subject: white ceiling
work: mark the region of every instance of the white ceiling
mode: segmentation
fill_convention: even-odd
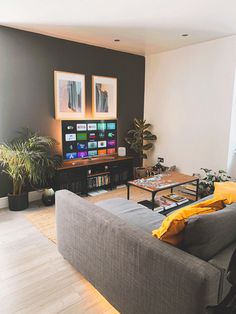
[[[236,34],[236,0],[113,0],[17,0],[0,0],[0,24],[16,28],[84,43],[142,55],[147,55],[218,38]],[[189,37],[181,37],[182,33],[188,33]],[[117,37],[121,42],[113,42]]]

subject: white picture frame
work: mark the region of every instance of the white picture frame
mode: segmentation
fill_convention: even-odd
[[[117,78],[112,77],[98,76],[92,76],[92,114],[94,119],[116,119],[117,117]]]
[[[54,86],[55,108],[55,120],[75,120],[84,119],[86,114],[85,107],[85,75],[81,74],[65,72],[58,71],[54,71]]]

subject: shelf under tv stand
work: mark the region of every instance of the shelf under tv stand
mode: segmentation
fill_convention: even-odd
[[[104,172],[95,173],[87,175],[88,178],[99,176],[109,175],[112,174],[108,171]]]
[[[56,173],[56,179],[55,186],[56,190],[67,189],[77,194],[87,194],[91,189],[88,188],[88,179],[93,177],[104,176],[109,175],[109,188],[114,188],[118,185],[125,184],[129,181],[133,179],[133,157],[104,156],[99,158],[85,159],[77,161],[67,161],[63,163],[61,167],[57,168]],[[97,187],[101,189],[101,186]]]

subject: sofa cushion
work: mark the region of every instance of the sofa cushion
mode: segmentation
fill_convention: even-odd
[[[204,260],[209,260],[219,252],[225,248],[230,244],[236,240],[236,203],[232,203],[234,204],[229,205],[224,209],[216,212],[205,215],[200,215],[191,217],[188,221],[184,232],[183,249],[191,254],[196,256]]]
[[[217,268],[221,271],[221,278],[219,294],[219,301],[221,301],[226,296],[229,291],[231,287],[231,286],[227,279],[227,270],[232,256],[236,248],[236,242],[234,242],[226,248],[221,251],[211,259],[208,262]]]
[[[181,208],[175,211],[164,220],[160,228],[152,231],[153,236],[158,238],[161,240],[176,246],[181,244],[183,240],[183,235],[184,235],[183,231],[187,223],[187,219],[193,215],[206,214],[219,210],[225,207],[224,202],[221,200],[216,199],[212,198],[214,199],[210,199]]]
[[[111,303],[115,306],[120,313],[133,314],[141,313],[146,314],[195,314],[204,313],[205,306],[217,303],[220,272],[216,267],[161,241],[154,239],[149,232],[145,232],[136,226],[130,225],[112,213],[68,191],[62,190],[56,192],[57,245],[60,253]],[[153,211],[145,209],[147,214]]]
[[[215,182],[214,185],[215,188],[214,193],[215,197],[217,197],[223,199],[224,199],[226,204],[231,204],[235,202],[236,202],[236,182],[232,182],[228,181],[230,182]]]
[[[123,220],[132,225],[138,226],[140,228],[144,231],[150,233],[150,237],[152,229],[158,228],[161,224],[165,217],[157,212],[151,210],[144,206],[133,201],[120,198],[114,198],[109,200],[101,201],[97,202],[96,205],[106,210],[119,217]]]

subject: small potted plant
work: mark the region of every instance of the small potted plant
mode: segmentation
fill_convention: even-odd
[[[37,185],[44,185],[48,179],[52,177],[56,164],[52,152],[53,148],[56,143],[56,140],[47,136],[41,136],[25,128],[22,132],[19,132],[19,136],[9,143],[0,144],[0,164],[3,168],[3,171],[8,175],[12,182],[13,189],[11,194],[8,193],[9,209],[14,210],[22,210],[28,208],[28,193],[26,190],[26,184]]]
[[[136,162],[138,166],[136,169],[136,174],[138,177],[142,177],[146,176],[146,170],[143,166],[143,159],[147,159],[147,154],[145,153],[153,148],[153,142],[156,141],[157,137],[149,130],[152,124],[146,123],[146,120],[134,118],[134,128],[128,131],[127,136],[124,140],[129,144],[131,149],[134,150],[137,155]]]
[[[210,169],[205,168],[201,168],[201,169],[204,173],[203,178],[200,179],[199,186],[199,197],[202,198],[214,193],[214,183],[217,182],[225,182],[230,180],[232,178],[231,177],[227,175],[226,171],[222,170],[220,170],[217,172],[215,172]]]

